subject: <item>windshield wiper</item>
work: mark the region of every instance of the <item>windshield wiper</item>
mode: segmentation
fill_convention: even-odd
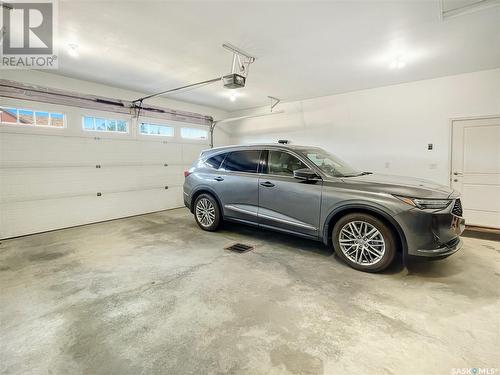
[[[353,174],[341,175],[341,177],[356,177],[365,175],[374,174],[371,172],[360,172],[362,173]]]

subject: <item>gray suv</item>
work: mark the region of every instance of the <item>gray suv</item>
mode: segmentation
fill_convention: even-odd
[[[215,231],[224,219],[321,241],[326,245],[332,244],[337,255],[353,268],[370,272],[381,271],[390,265],[398,251],[404,255],[444,259],[461,248],[463,242],[459,237],[465,226],[459,194],[447,187],[424,180],[356,171],[341,160],[321,148],[291,145],[272,144],[267,145],[233,146],[206,150],[185,174],[184,201],[202,230]]]

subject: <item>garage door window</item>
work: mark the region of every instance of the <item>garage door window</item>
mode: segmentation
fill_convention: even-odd
[[[87,116],[83,116],[83,130],[88,131],[112,132],[119,133],[128,133],[128,125],[127,121],[119,119],[114,119],[95,117]]]
[[[174,128],[170,126],[157,124],[145,123],[144,122],[140,124],[140,129],[139,129],[141,134],[148,135],[160,136],[173,137],[174,135]]]
[[[46,127],[61,128],[65,126],[64,115],[60,113],[50,112],[49,111],[13,108],[0,107],[0,119],[1,123],[9,125],[29,126]]]
[[[208,131],[203,129],[191,128],[183,128],[185,127],[181,128],[181,137],[185,139],[189,139],[206,140],[208,137]]]
[[[236,151],[229,154],[225,160],[224,163],[223,169],[230,171],[252,173],[256,173],[258,167],[260,156],[260,150],[249,150],[245,151]]]

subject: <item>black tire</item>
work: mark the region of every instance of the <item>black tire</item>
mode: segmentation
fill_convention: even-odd
[[[204,193],[199,195],[196,199],[194,203],[193,213],[198,226],[202,229],[206,231],[216,231],[220,225],[221,219],[221,215],[219,206],[217,200],[210,194]],[[214,215],[213,222],[203,222],[204,219],[199,217],[197,209],[200,203],[206,204],[206,201],[209,201],[213,210]],[[201,206],[198,210],[202,210]]]
[[[368,272],[380,272],[387,268],[392,262],[396,254],[396,243],[393,231],[381,220],[371,215],[363,213],[352,213],[344,216],[337,221],[334,226],[332,232],[332,242],[336,255],[351,267],[358,270]],[[382,240],[384,241],[385,249],[380,259],[376,260],[376,256],[374,256],[373,264],[369,264],[368,257],[374,255],[373,253],[367,253],[366,258],[362,258],[361,262],[357,262],[345,254],[340,245],[341,230],[347,225],[354,224],[354,221],[359,226],[361,222],[367,223],[378,230]],[[365,250],[360,250],[361,258]],[[362,264],[364,259],[368,264]],[[343,247],[350,246],[349,242]],[[357,256],[350,252],[351,256]],[[381,240],[376,240],[379,244]],[[353,250],[347,250],[348,253]],[[350,240],[342,240],[345,241],[352,241]]]

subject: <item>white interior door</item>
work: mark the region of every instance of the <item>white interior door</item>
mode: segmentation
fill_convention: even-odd
[[[453,120],[452,125],[452,168],[451,183],[453,188],[461,192],[465,220],[468,225],[496,228],[500,228],[500,117],[464,120]]]

